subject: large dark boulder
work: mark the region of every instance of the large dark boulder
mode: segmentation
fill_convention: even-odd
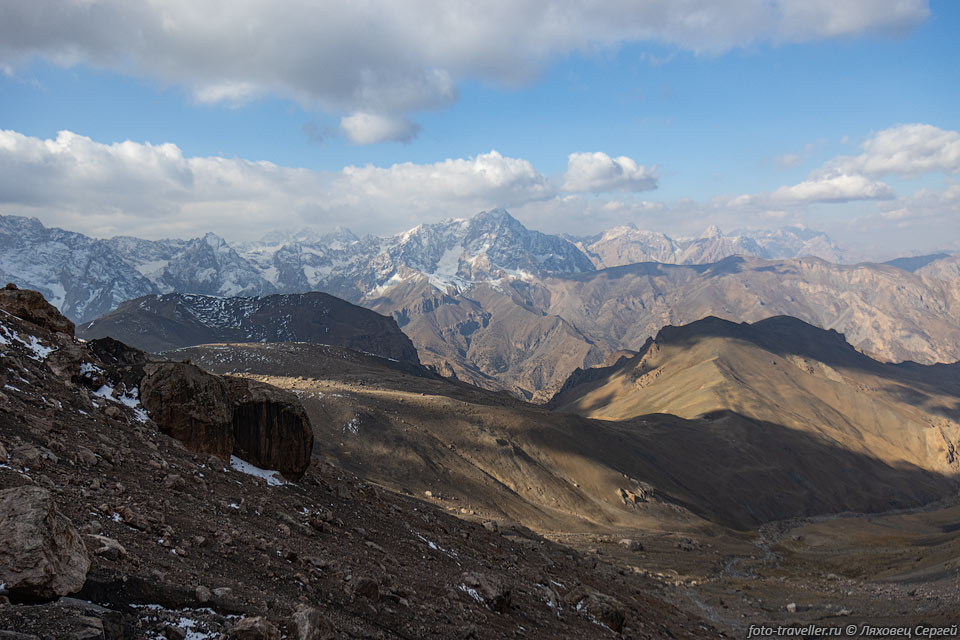
[[[234,403],[233,418],[234,455],[263,468],[276,470],[286,477],[296,479],[302,476],[309,463],[313,445],[313,433],[305,411],[295,395],[266,384],[242,378],[227,377],[227,383]]]
[[[295,395],[266,384],[241,378],[216,376],[188,363],[163,362],[146,364],[140,387],[141,402],[161,431],[181,441],[190,451],[216,455],[225,459],[233,455],[261,468],[276,470],[289,479],[299,479],[308,468],[313,444],[313,435],[307,415]]]
[[[33,486],[23,486],[0,491],[0,581],[14,598],[30,601],[48,600],[76,592],[83,587],[90,564],[89,555],[80,535],[70,522],[57,511],[52,494],[46,489]]]
[[[227,384],[223,378],[208,373],[196,366],[188,363],[163,362],[147,364],[144,368],[145,374],[140,384],[140,401],[162,432],[179,440],[191,451],[216,455],[227,459],[234,452],[233,417],[234,404]]]

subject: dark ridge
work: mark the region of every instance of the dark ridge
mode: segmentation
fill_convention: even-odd
[[[935,253],[921,256],[906,257],[898,258],[884,262],[884,264],[898,268],[912,273],[931,263],[944,258],[950,257],[949,253]]]

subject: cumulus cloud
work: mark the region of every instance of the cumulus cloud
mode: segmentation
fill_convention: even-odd
[[[575,192],[591,192],[598,193],[618,191],[631,192],[652,190],[657,188],[657,179],[654,167],[649,168],[638,164],[631,158],[624,156],[614,158],[602,152],[573,153],[568,156],[568,167],[564,177],[564,190]]]
[[[960,173],[960,132],[942,129],[928,124],[915,123],[900,125],[880,131],[863,144],[863,153],[857,156],[842,156],[827,164],[826,170],[877,176],[883,175],[914,176],[933,172]]]
[[[512,207],[557,194],[550,181],[524,159],[505,157],[495,151],[464,159],[450,159],[430,164],[403,163],[384,168],[372,166],[349,166],[337,172],[314,171],[237,158],[185,157],[177,145],[130,142],[104,144],[65,130],[50,140],[0,130],[0,214],[40,215],[44,222],[99,235],[130,234],[148,237],[187,236],[215,230],[231,238],[254,237],[278,225],[347,224],[359,232],[398,231],[424,220],[453,215],[470,215],[478,210],[504,206]]]
[[[863,153],[856,156],[839,156],[812,172],[807,180],[795,185],[781,187],[769,195],[773,200],[804,202],[846,202],[854,200],[891,200],[896,195],[888,185],[875,179],[880,176],[909,177],[932,173],[960,174],[960,133],[920,123],[895,126],[881,131],[866,140],[862,145]]]
[[[783,201],[808,202],[847,202],[855,200],[868,200],[889,199],[895,197],[893,191],[884,183],[871,180],[861,175],[845,175],[814,177],[796,185],[781,187],[773,192],[771,196],[774,200]]]
[[[446,106],[457,98],[457,84],[469,77],[514,86],[531,81],[550,61],[575,51],[635,42],[659,42],[697,53],[716,53],[759,42],[798,42],[870,32],[896,32],[906,30],[928,18],[928,0],[905,0],[878,3],[874,0],[695,0],[609,1],[514,0],[510,2],[453,3],[442,0],[339,2],[332,0],[221,0],[198,3],[192,0],[153,0],[147,3],[122,0],[4,2],[0,8],[0,68],[8,70],[40,57],[65,65],[84,63],[186,87],[197,101],[238,103],[266,95],[278,95],[339,115],[379,114],[393,117]]]
[[[431,164],[400,163],[383,169],[372,165],[344,168],[332,185],[331,190],[341,203],[359,205],[366,201],[375,201],[391,206],[442,209],[459,203],[459,207],[477,210],[497,206],[510,206],[535,200],[553,197],[555,192],[548,179],[537,171],[528,160],[506,157],[494,150],[488,153],[465,159],[450,159]]]
[[[367,113],[357,113],[341,119],[340,130],[352,142],[356,144],[367,144],[390,141],[395,142],[410,142],[419,133],[419,126],[404,119],[393,117]]]

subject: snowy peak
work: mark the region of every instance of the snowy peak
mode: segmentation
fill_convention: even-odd
[[[700,235],[697,239],[706,240],[718,239],[724,236],[717,225],[709,225]]]
[[[359,238],[343,226],[325,234],[309,227],[290,232],[278,230],[255,242],[233,245],[214,232],[195,239],[148,240],[121,236],[103,241],[55,228],[47,228],[34,218],[0,215],[0,279],[39,290],[69,317],[81,322],[101,315],[123,301],[149,294],[176,292],[226,297],[267,295],[321,290],[356,303],[378,299],[403,282],[424,281],[440,291],[469,289],[484,282],[497,286],[512,280],[532,281],[550,274],[573,274],[640,262],[687,264],[714,262],[735,254],[777,259],[811,254],[838,263],[844,256],[825,234],[801,227],[759,231],[741,231],[725,236],[714,225],[695,238],[674,239],[662,233],[638,229],[627,223],[588,238],[568,238],[530,230],[504,209],[493,209],[468,218],[454,218],[423,224],[393,236]]]
[[[632,229],[625,225],[607,231],[595,241],[579,244],[599,269],[641,262],[656,262],[678,264],[701,264],[714,262],[733,255],[744,255],[771,259],[814,256],[836,263],[844,261],[843,253],[824,233],[797,226],[786,227],[775,230],[743,230],[725,236],[716,224],[710,226],[695,238],[671,238],[663,233]]]

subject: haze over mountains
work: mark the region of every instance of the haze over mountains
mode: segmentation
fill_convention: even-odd
[[[933,363],[960,360],[960,329],[954,319],[960,312],[960,258],[947,255],[905,258],[886,264],[837,264],[808,254],[839,260],[844,255],[825,235],[797,227],[724,236],[714,227],[697,238],[680,240],[623,226],[591,238],[565,238],[529,230],[502,209],[468,218],[422,225],[396,236],[358,238],[345,229],[329,234],[275,232],[259,242],[233,246],[214,234],[192,240],[150,241],[128,238],[99,240],[43,226],[34,219],[0,217],[0,277],[43,291],[70,317],[81,321],[95,318],[131,298],[170,291],[220,296],[248,296],[320,290],[393,317],[416,346],[421,360],[445,373],[487,388],[507,390],[533,400],[546,402],[576,368],[597,365],[619,349],[635,349],[664,325],[690,323],[710,314],[736,321],[756,321],[772,315],[791,315],[814,325],[843,332],[854,346],[882,360]]]

